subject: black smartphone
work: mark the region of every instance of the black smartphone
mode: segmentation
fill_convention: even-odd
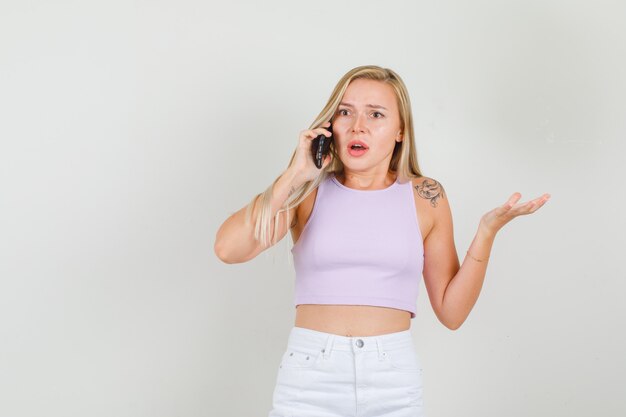
[[[325,130],[329,130],[331,132],[331,136],[327,137],[323,134],[322,134],[315,138],[312,142],[311,150],[314,161],[317,168],[320,169],[322,168],[324,158],[330,151],[330,145],[333,140],[332,129],[332,124]]]

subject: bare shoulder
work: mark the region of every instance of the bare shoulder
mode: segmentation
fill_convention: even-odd
[[[444,200],[446,200],[445,191],[442,184],[438,181],[430,177],[422,176],[423,177],[415,178],[412,181],[413,187],[415,194],[424,200],[427,200],[432,207],[435,208]]]
[[[416,208],[423,239],[425,239],[432,230],[437,222],[448,215],[449,211],[448,201],[444,187],[439,181],[430,177],[423,176],[412,179],[412,185]]]

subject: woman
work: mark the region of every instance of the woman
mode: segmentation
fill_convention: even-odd
[[[440,322],[451,330],[458,329],[468,316],[478,297],[486,271],[487,262],[496,233],[514,217],[535,212],[548,200],[548,194],[525,203],[517,203],[521,195],[515,192],[505,204],[490,211],[481,218],[477,232],[460,267],[454,242],[451,211],[444,189],[438,181],[422,175],[418,167],[409,97],[404,83],[394,71],[376,66],[361,66],[351,70],[339,81],[325,107],[309,129],[301,132],[298,145],[287,168],[266,191],[258,195],[245,207],[227,219],[217,232],[214,252],[226,263],[246,262],[279,241],[291,230],[296,274],[295,296],[296,318],[278,372],[270,416],[425,416],[422,395],[422,365],[415,351],[410,330],[410,322],[415,316],[419,279],[423,275],[430,302]],[[334,139],[321,169],[316,168],[311,152],[312,141],[321,134]]]

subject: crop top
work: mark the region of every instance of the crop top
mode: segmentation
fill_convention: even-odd
[[[292,250],[296,274],[294,302],[296,307],[300,304],[335,304],[380,306],[405,310],[411,312],[411,320],[415,317],[419,286],[422,276],[424,256],[423,245],[411,181],[403,184],[397,181],[389,187],[379,190],[359,190],[350,188],[340,183],[331,172],[319,185],[315,202],[309,218]]]

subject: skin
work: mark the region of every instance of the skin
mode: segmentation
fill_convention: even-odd
[[[338,178],[343,184],[350,188],[369,190],[382,189],[387,187],[395,182],[395,177],[387,171],[396,142],[402,142],[401,123],[394,90],[390,85],[373,80],[358,79],[351,82],[345,93],[334,117],[333,132],[337,146],[339,157],[344,165],[344,177]],[[348,152],[347,143],[355,139],[363,140],[369,148],[365,155],[358,157],[351,156]],[[369,104],[385,107],[385,109],[369,108]]]
[[[469,254],[460,265],[454,241],[451,211],[444,187],[437,180],[427,177],[413,179],[414,196],[425,253],[423,277],[432,307],[440,322],[453,331],[458,329],[468,316],[479,295],[486,271],[488,258],[497,232],[510,221],[518,216],[532,214],[545,204],[551,195],[547,194],[520,204],[521,193],[516,192],[502,205],[482,215],[476,235],[468,250]],[[359,79],[351,82],[341,101],[352,105],[340,105],[334,117],[333,132],[341,161],[344,165],[345,175],[336,177],[346,187],[362,190],[373,190],[388,188],[397,179],[388,170],[395,143],[402,140],[401,123],[395,95],[392,87],[379,81]],[[370,336],[406,330],[410,328],[410,313],[404,310],[382,307],[354,305],[325,305],[303,304],[296,308],[296,326],[348,336]],[[297,208],[296,223],[291,231],[294,245],[310,215],[317,194],[315,190]],[[360,139],[370,147],[364,156],[352,157],[348,152],[347,143],[354,139]],[[387,109],[369,108],[368,104],[382,106]]]

